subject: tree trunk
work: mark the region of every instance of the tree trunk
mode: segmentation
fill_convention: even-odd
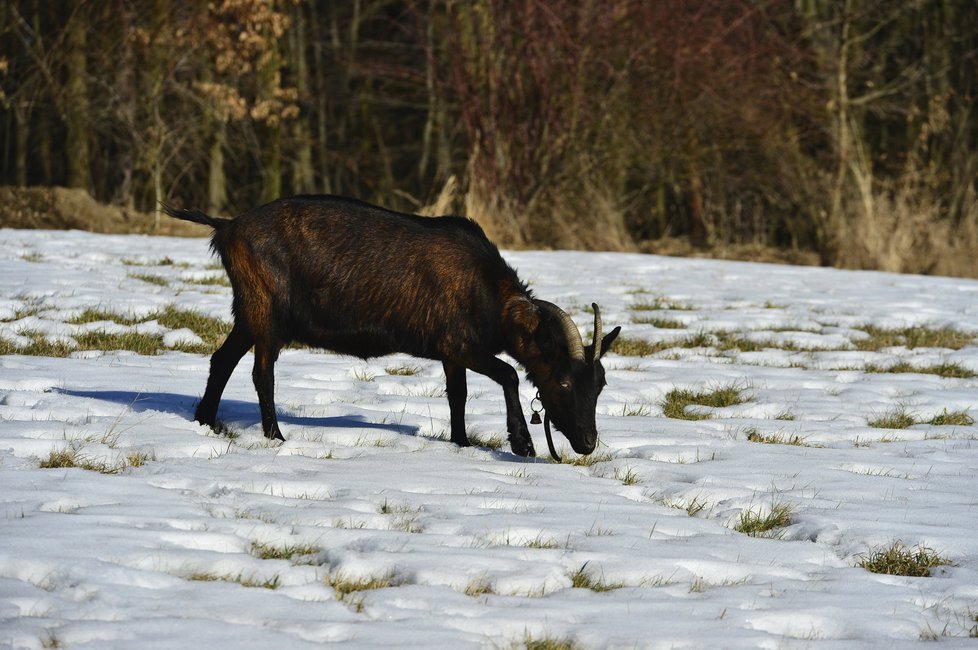
[[[313,35],[313,52],[315,93],[316,133],[316,148],[319,180],[318,185],[324,193],[330,193],[332,189],[328,159],[328,144],[329,140],[328,129],[329,124],[328,115],[330,108],[327,102],[327,84],[323,66],[329,65],[324,56],[325,31],[321,28],[322,23],[317,8],[317,3],[311,3],[309,23],[315,31]]]
[[[79,6],[69,18],[67,29],[67,46],[66,65],[67,81],[65,89],[65,97],[67,176],[66,182],[69,187],[89,189],[89,166],[90,158],[89,139],[91,131],[91,124],[89,108],[86,45],[88,25],[87,17],[83,6]]]
[[[841,215],[846,176],[849,165],[851,138],[849,128],[848,64],[849,50],[849,38],[851,27],[851,0],[844,0],[836,54],[833,96],[833,122],[835,134],[836,165],[832,196],[830,219],[830,228],[841,221]]]
[[[30,111],[24,102],[18,102],[14,104],[13,111],[15,126],[15,182],[17,186],[25,187],[28,181],[27,174],[28,141],[30,118]]]
[[[282,193],[281,172],[281,126],[278,115],[266,115],[259,128],[259,139],[261,166],[261,202],[268,202],[280,197]],[[270,44],[271,49],[259,72],[259,99],[265,101],[273,101],[279,73],[279,55],[276,45]]]
[[[224,211],[227,202],[226,183],[226,176],[224,170],[224,149],[226,141],[226,123],[217,116],[211,118],[212,128],[212,139],[209,152],[208,177],[208,205],[209,213],[213,215],[220,214]]]
[[[432,146],[432,139],[436,125],[439,111],[439,98],[435,89],[435,63],[436,65],[434,18],[436,0],[432,0],[429,5],[427,20],[426,39],[426,72],[427,112],[425,125],[422,134],[421,152],[418,167],[418,178],[422,188],[427,180],[427,174]]]
[[[306,24],[303,6],[298,4],[293,7],[290,35],[290,56],[300,113],[292,125],[292,134],[295,156],[292,162],[292,191],[296,193],[309,193],[314,191],[314,172],[312,158],[311,130],[309,123],[310,116],[307,108],[310,104],[309,91],[308,68],[306,60]]]

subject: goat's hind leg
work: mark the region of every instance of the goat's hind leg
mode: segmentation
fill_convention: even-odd
[[[465,430],[464,422],[465,412],[465,404],[467,396],[466,371],[465,367],[448,361],[443,361],[443,366],[446,376],[446,391],[450,409],[451,437],[452,442],[462,447],[470,446]]]
[[[204,394],[195,412],[195,421],[208,426],[215,426],[219,402],[228,381],[234,369],[241,359],[253,345],[253,339],[246,326],[240,323],[236,323],[222,345],[212,356],[210,363],[210,372]]]
[[[280,350],[280,345],[267,341],[256,341],[255,348],[255,362],[253,370],[253,379],[259,402],[263,431],[266,438],[285,441],[278,424],[274,401],[274,365]]]

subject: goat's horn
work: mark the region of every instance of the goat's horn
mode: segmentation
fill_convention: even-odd
[[[598,305],[596,303],[592,303],[592,307],[594,312],[594,334],[593,338],[592,363],[601,358],[601,343],[603,335],[602,326],[602,322]]]
[[[584,362],[584,350],[583,341],[579,330],[569,315],[554,304],[541,300],[533,301],[541,308],[547,311],[559,321],[567,343],[571,358]]]

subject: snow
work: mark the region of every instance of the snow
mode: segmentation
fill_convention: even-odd
[[[94,330],[161,334],[167,351],[157,356],[77,350],[65,359],[11,354],[0,357],[0,647],[132,648],[311,648],[344,641],[358,647],[519,647],[531,640],[551,639],[586,647],[697,648],[904,648],[933,637],[960,646],[978,633],[978,426],[925,424],[945,411],[978,413],[978,380],[865,370],[906,361],[917,369],[949,362],[978,372],[978,347],[856,349],[862,326],[951,328],[978,335],[978,281],[610,253],[516,252],[504,254],[538,295],[567,308],[585,332],[592,326],[584,305],[599,302],[607,329],[621,323],[625,336],[657,341],[733,332],[762,345],[753,351],[677,347],[649,357],[606,356],[609,383],[598,404],[599,462],[586,466],[515,457],[508,449],[457,448],[448,441],[448,410],[440,364],[399,355],[367,362],[320,351],[287,349],[276,366],[276,394],[285,444],[264,440],[247,357],[229,382],[219,415],[237,437],[220,436],[191,420],[208,372],[208,358],[171,349],[201,342],[195,333],[149,321],[134,325],[66,323],[89,307],[140,319],[170,305],[227,320],[231,289],[203,281],[219,276],[205,240],[0,230],[0,338],[21,348],[40,335],[73,346],[75,335]],[[924,578],[878,575],[856,566],[862,556],[895,541],[932,548],[952,562]],[[504,438],[504,404],[499,387],[469,372],[469,437]],[[673,388],[702,390],[739,386],[751,401],[723,408],[689,407],[711,418],[681,421],[662,416],[662,400]],[[791,523],[765,538],[735,531],[742,512],[765,514],[778,505],[791,506]],[[67,450],[112,472],[38,466],[53,450]],[[874,429],[868,422],[901,409],[921,423],[899,430]],[[390,586],[342,594],[344,582],[371,579]],[[748,442],[749,433],[800,440],[807,446]],[[651,314],[682,323],[682,330],[631,321]],[[298,550],[292,557],[262,559],[255,546]],[[571,587],[574,574],[586,575],[606,590]],[[629,309],[657,299],[674,308],[650,313]],[[520,391],[526,414],[535,390],[525,381]],[[546,449],[541,427],[531,427],[537,450]],[[398,365],[418,369],[412,376],[387,374]],[[564,456],[575,456],[557,433]]]

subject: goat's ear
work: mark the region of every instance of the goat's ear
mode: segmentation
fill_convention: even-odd
[[[603,356],[611,347],[619,335],[621,330],[621,326],[618,326],[608,334],[603,337],[601,344],[601,350],[599,358]]]
[[[519,331],[528,335],[535,333],[540,324],[540,314],[539,309],[528,300],[516,300],[510,305],[509,314],[510,320]]]
[[[546,358],[554,358],[558,353],[558,349],[562,338],[559,326],[552,316],[548,316],[541,319],[540,325],[535,332],[534,339],[537,345]]]
[[[510,305],[506,313],[509,326],[512,327],[520,346],[524,349],[535,339],[541,324],[541,315],[539,309],[528,300],[515,300]]]

